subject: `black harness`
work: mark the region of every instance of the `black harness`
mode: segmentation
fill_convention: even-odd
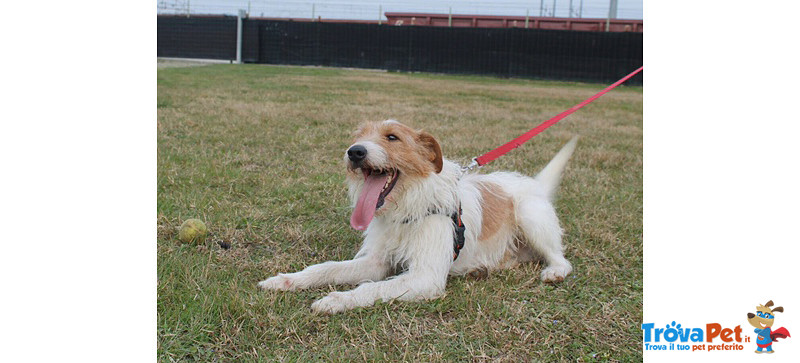
[[[466,228],[461,217],[462,211],[460,203],[459,205],[458,211],[453,213],[451,217],[454,227],[454,249],[453,260],[455,261],[459,255],[460,251],[464,246],[465,242],[465,232]]]
[[[466,228],[463,222],[461,217],[462,213],[462,209],[460,203],[458,209],[458,210],[450,215],[454,227],[453,246],[453,260],[456,260],[458,258],[460,251],[464,246],[465,242],[465,234]],[[427,214],[419,219],[435,214],[443,214],[435,210],[429,210]],[[403,225],[409,223],[416,219],[409,218],[402,221]]]

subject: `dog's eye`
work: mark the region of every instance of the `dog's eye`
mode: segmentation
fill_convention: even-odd
[[[387,140],[392,141],[399,141],[399,138],[396,136],[392,134],[390,134],[386,136]]]

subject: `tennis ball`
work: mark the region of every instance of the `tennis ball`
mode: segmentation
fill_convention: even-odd
[[[200,244],[204,243],[208,233],[208,230],[206,226],[201,220],[197,219],[189,219],[184,221],[180,228],[178,235],[178,238],[181,242],[195,244]]]

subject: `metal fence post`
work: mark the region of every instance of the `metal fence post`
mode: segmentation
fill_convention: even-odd
[[[617,7],[617,0],[610,0],[609,7],[609,12],[607,16],[606,25],[606,32],[610,32],[610,21],[611,17],[616,19]]]
[[[529,20],[529,9],[526,9],[525,27],[526,29],[528,28]]]
[[[449,8],[448,19],[448,27],[452,27],[452,7]]]
[[[236,63],[241,65],[242,61],[242,41],[243,19],[246,15],[246,11],[243,9],[238,10],[237,23],[237,28],[236,51]]]
[[[610,3],[611,10],[610,8],[610,13],[609,17],[614,19],[618,18],[617,17],[618,0],[611,0],[611,5]]]

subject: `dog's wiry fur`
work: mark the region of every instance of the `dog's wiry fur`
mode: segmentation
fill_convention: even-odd
[[[541,273],[542,280],[548,282],[562,281],[571,271],[573,266],[563,257],[561,240],[562,232],[552,201],[562,173],[576,145],[576,139],[571,140],[534,179],[513,172],[498,172],[485,175],[474,173],[462,174],[459,165],[442,158],[441,145],[429,134],[411,129],[394,120],[364,124],[356,133],[354,145],[362,145],[366,151],[366,157],[359,165],[345,155],[349,193],[355,206],[367,178],[361,169],[397,170],[397,181],[366,227],[363,244],[353,260],[318,264],[295,273],[281,274],[258,283],[262,289],[292,290],[335,284],[360,284],[357,288],[344,292],[333,292],[312,304],[312,310],[319,312],[334,313],[393,299],[408,300],[434,298],[443,294],[448,276],[513,267],[519,263],[529,261],[537,255],[546,260],[547,266]],[[453,261],[453,238],[454,228],[450,215],[457,210],[460,201],[466,241],[457,259]],[[402,273],[389,278],[399,268]]]

